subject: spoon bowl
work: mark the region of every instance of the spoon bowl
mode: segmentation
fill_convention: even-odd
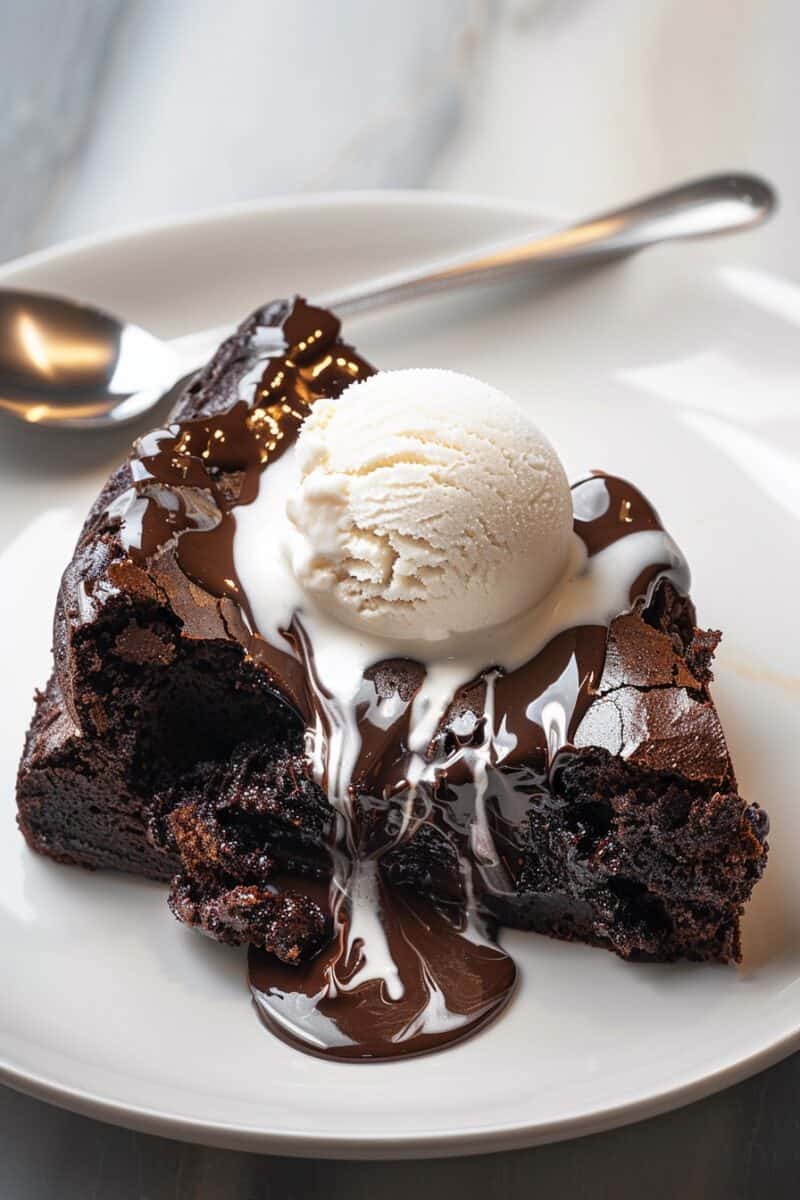
[[[143,329],[93,307],[51,295],[5,289],[0,291],[0,409],[28,423],[62,427],[103,428],[132,420],[154,405],[180,376],[181,358],[169,344]]]

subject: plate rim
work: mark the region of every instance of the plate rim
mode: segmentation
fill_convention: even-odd
[[[800,1047],[800,1015],[794,1027],[777,1040],[769,1037],[743,1057],[730,1054],[716,1069],[694,1074],[657,1092],[593,1112],[589,1111],[552,1120],[483,1126],[451,1132],[422,1129],[391,1135],[381,1133],[353,1135],[321,1130],[291,1132],[216,1120],[205,1121],[179,1115],[151,1106],[132,1104],[92,1090],[70,1086],[42,1073],[21,1069],[0,1054],[0,1084],[84,1116],[158,1136],[217,1147],[294,1157],[367,1160],[446,1157],[513,1150],[599,1133],[674,1110],[735,1084],[775,1064]],[[498,218],[530,220],[533,227],[564,218],[490,196],[433,189],[361,189],[292,193],[207,208],[188,214],[133,223],[112,231],[83,235],[0,263],[0,283],[14,283],[13,277],[98,250],[105,251],[155,235],[222,225],[242,217],[256,217],[300,209],[369,208],[388,203],[400,206],[475,209],[496,213]]]
[[[33,269],[92,250],[109,248],[115,244],[157,234],[186,230],[194,226],[218,224],[241,217],[258,216],[273,212],[293,211],[299,208],[368,207],[384,202],[424,207],[429,203],[439,208],[452,206],[496,212],[498,216],[528,219],[539,230],[546,223],[567,220],[566,216],[545,207],[534,207],[478,193],[418,188],[364,188],[328,190],[316,192],[286,192],[272,197],[230,202],[224,205],[204,207],[187,214],[174,214],[138,222],[131,222],[110,230],[76,236],[4,261],[0,262],[0,282],[6,276]]]
[[[391,1136],[382,1134],[353,1136],[323,1131],[303,1132],[271,1131],[229,1122],[192,1120],[152,1107],[127,1104],[88,1090],[69,1087],[32,1072],[19,1072],[0,1057],[0,1085],[83,1116],[142,1133],[210,1147],[289,1157],[366,1161],[460,1157],[525,1149],[610,1131],[679,1109],[742,1081],[778,1063],[800,1046],[800,1026],[778,1041],[768,1043],[744,1059],[731,1061],[709,1074],[701,1075],[647,1097],[636,1099],[593,1113],[589,1112],[548,1122],[464,1128],[456,1133],[439,1133],[422,1130]]]

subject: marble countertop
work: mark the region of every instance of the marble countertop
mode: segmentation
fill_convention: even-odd
[[[779,218],[765,230],[728,246],[737,260],[800,279],[800,160],[795,150],[800,78],[796,65],[800,12],[795,0],[407,0],[397,6],[366,0],[283,0],[69,0],[30,0],[0,9],[0,150],[9,187],[0,193],[0,260],[70,237],[281,192],[356,187],[433,187],[491,194],[527,204],[544,213],[581,214],[684,177],[730,168],[758,170],[777,184],[784,204]],[[182,1145],[105,1126],[0,1089],[0,1196],[31,1200],[287,1197],[433,1197],[451,1189],[465,1200],[495,1193],[579,1197],[767,1198],[796,1196],[800,1167],[800,1055],[741,1085],[675,1113],[610,1133],[536,1150],[438,1163],[335,1164],[262,1158]]]

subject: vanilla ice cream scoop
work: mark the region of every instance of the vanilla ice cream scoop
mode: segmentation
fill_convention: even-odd
[[[337,401],[318,400],[303,426],[297,444],[299,482],[288,499],[288,552],[296,580],[327,610],[351,626],[388,638],[436,641],[502,623],[543,600],[567,566],[572,538],[572,503],[565,472],[553,448],[524,411],[505,394],[479,380],[447,370],[411,369],[379,373],[347,388]]]

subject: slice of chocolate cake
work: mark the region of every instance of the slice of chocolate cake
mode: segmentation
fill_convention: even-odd
[[[625,958],[739,960],[739,916],[766,862],[767,815],[741,798],[709,685],[717,634],[697,630],[684,562],[645,498],[623,480],[595,474],[572,486],[576,566],[559,614],[547,616],[546,636],[524,629],[536,651],[483,658],[480,639],[438,712],[425,690],[437,670],[411,651],[366,662],[347,710],[329,669],[319,624],[282,609],[265,533],[266,584],[254,584],[245,529],[277,522],[300,428],[314,403],[373,375],[373,368],[340,339],[337,319],[298,300],[274,302],[248,319],[186,391],[170,425],[141,439],[97,499],[65,573],[55,613],[55,672],[37,703],[18,776],[19,825],[31,848],[62,862],[126,870],[171,882],[169,902],[177,918],[225,942],[250,944],[300,972],[340,971],[339,993],[371,987],[375,980],[342,931],[362,902],[382,909],[390,951],[442,922],[479,956],[461,976],[478,979],[491,958],[492,998],[441,989],[466,1030],[478,1027],[508,996],[513,976],[492,949],[488,921],[606,946]],[[418,1016],[431,1010],[430,972],[422,969],[419,1004],[401,963],[407,1006],[391,1040],[402,1049],[373,1048],[361,1057],[418,1051],[450,1039]],[[351,1020],[336,1057],[358,1056]],[[384,974],[381,1003],[396,1000]],[[438,916],[420,918],[420,902]]]

